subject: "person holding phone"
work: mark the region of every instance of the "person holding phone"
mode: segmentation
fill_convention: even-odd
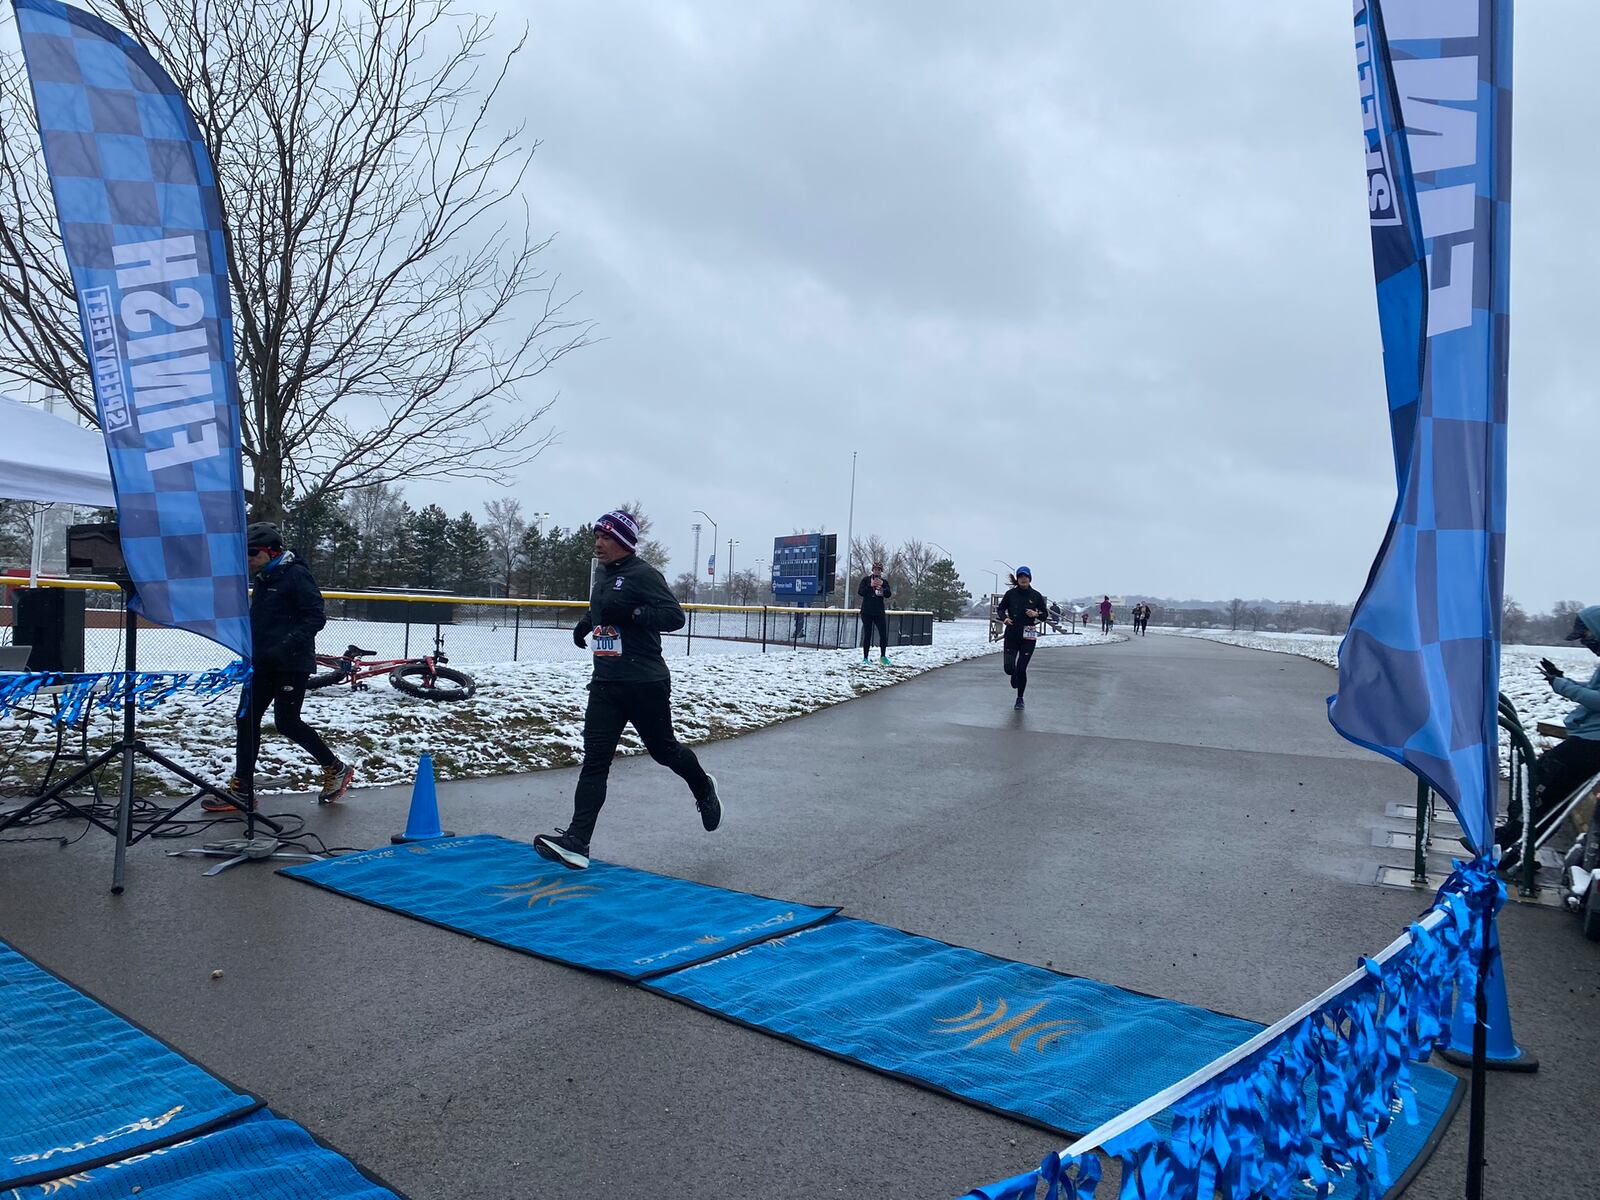
[[[1004,627],[1003,668],[1016,692],[1014,710],[1025,709],[1024,695],[1027,685],[1027,668],[1037,646],[1041,620],[1049,610],[1046,598],[1032,587],[1031,569],[1020,565],[1010,579],[1011,587],[1001,598],[997,611]]]
[[[1532,801],[1532,818],[1536,825],[1549,811],[1572,794],[1573,790],[1600,771],[1600,667],[1583,683],[1567,677],[1549,658],[1541,658],[1539,668],[1554,692],[1578,705],[1563,718],[1568,736],[1538,757],[1534,774],[1536,783]],[[1577,642],[1600,657],[1600,604],[1580,610],[1565,640]],[[1509,820],[1496,828],[1496,844],[1514,851],[1522,833],[1520,821]],[[1508,854],[1502,865],[1516,856]]]
[[[891,665],[887,653],[887,638],[886,601],[892,594],[892,589],[883,571],[883,563],[875,561],[869,574],[862,578],[858,586],[858,595],[860,599],[859,618],[862,628],[862,665],[869,663],[873,632],[876,628],[881,654],[880,663],[885,666]]]

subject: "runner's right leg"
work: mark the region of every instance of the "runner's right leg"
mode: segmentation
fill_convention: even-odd
[[[247,701],[245,709],[239,713],[236,723],[236,777],[246,790],[253,789],[253,776],[259,751],[261,722],[274,697],[277,682],[269,672],[256,672],[247,685]]]
[[[605,801],[609,771],[623,730],[628,718],[628,708],[625,698],[612,689],[625,688],[630,685],[591,683],[584,724],[584,755],[574,799],[574,813],[567,830],[568,835],[585,844],[590,843],[598,815]]]
[[[1016,661],[1013,685],[1017,689],[1018,700],[1022,699],[1027,686],[1027,668],[1036,647],[1032,644],[1025,642],[1016,654]]]

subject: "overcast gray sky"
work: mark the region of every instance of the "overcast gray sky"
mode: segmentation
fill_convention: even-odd
[[[507,0],[497,21],[509,37],[526,22],[531,36],[501,108],[543,141],[526,189],[535,229],[559,234],[547,257],[606,340],[565,359],[542,379],[560,441],[526,469],[512,494],[566,527],[637,496],[674,552],[673,573],[688,569],[695,508],[711,514],[741,567],[770,560],[772,537],[805,527],[846,530],[852,450],[859,451],[854,531],[947,546],[974,592],[1003,561],[1029,563],[1046,594],[1141,592],[1176,597],[1354,600],[1395,502],[1371,268],[1349,4],[1125,0],[1121,3],[749,3],[726,0],[554,3]],[[1600,601],[1591,333],[1599,252],[1591,216],[1600,97],[1590,66],[1600,13],[1573,0],[1540,0],[1517,9],[1508,592],[1535,610],[1565,598]],[[410,493],[457,510],[505,492],[457,483]]]

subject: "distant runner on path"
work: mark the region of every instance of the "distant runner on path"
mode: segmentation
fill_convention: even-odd
[[[1099,610],[1101,621],[1101,633],[1107,633],[1112,631],[1112,605],[1108,596],[1104,596],[1099,605]]]
[[[1014,710],[1025,708],[1024,695],[1027,684],[1027,666],[1036,648],[1040,629],[1039,622],[1048,610],[1046,599],[1032,587],[1031,569],[1022,565],[1010,579],[1012,586],[1000,599],[998,611],[1004,625],[1003,668],[1016,692]]]
[[[624,727],[631,722],[652,759],[677,773],[690,787],[706,832],[717,830],[724,812],[714,779],[703,770],[694,752],[675,740],[670,707],[671,676],[661,652],[660,634],[681,628],[687,619],[659,571],[634,554],[640,532],[632,515],[620,510],[607,513],[594,522],[594,556],[600,564],[587,612],[572,630],[578,648],[590,648],[586,640],[592,635],[593,672],[584,722],[584,755],[574,797],[574,812],[567,829],[533,839],[539,855],[573,869],[587,868],[590,843],[600,809],[605,801],[609,771]]]
[[[882,562],[874,562],[870,573],[861,580],[858,586],[858,595],[860,599],[859,618],[862,630],[862,664],[869,663],[874,628],[876,628],[881,652],[881,663],[885,666],[891,665],[887,653],[887,629],[885,601],[892,595],[892,590],[883,570]]]

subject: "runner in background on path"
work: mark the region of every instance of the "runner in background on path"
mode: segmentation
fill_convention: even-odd
[[[1110,633],[1112,626],[1112,605],[1107,594],[1098,605],[1101,621],[1101,633]]]
[[[1004,625],[1003,668],[1016,692],[1014,710],[1025,708],[1024,695],[1027,684],[1027,666],[1036,648],[1041,620],[1048,610],[1047,599],[1033,588],[1030,568],[1021,565],[1010,578],[1011,587],[1001,598],[997,609]]]

